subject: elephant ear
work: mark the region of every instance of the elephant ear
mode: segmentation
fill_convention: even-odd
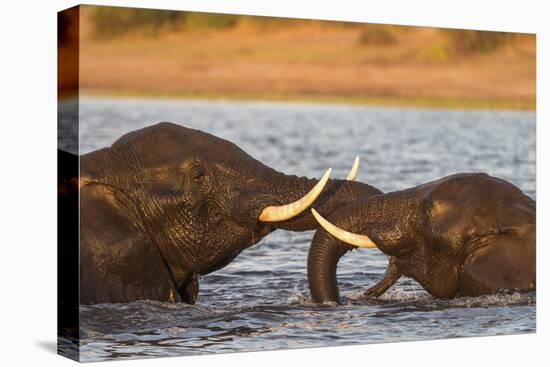
[[[139,215],[128,198],[120,190],[108,185],[91,183],[81,187],[80,197],[80,304],[108,302],[115,303],[149,299],[170,302],[181,302],[180,297],[175,289],[170,272],[161,257],[158,249],[147,237],[144,229],[140,227]]]

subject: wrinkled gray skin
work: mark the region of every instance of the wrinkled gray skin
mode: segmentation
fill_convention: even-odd
[[[536,214],[535,202],[510,183],[487,175],[474,173],[453,175],[406,190],[372,196],[341,208],[324,217],[340,228],[354,233],[367,235],[383,253],[390,256],[389,266],[382,280],[366,292],[366,296],[379,297],[403,275],[416,279],[432,296],[443,298],[488,294],[503,289],[529,290],[535,288]],[[337,264],[341,256],[354,247],[336,239],[321,228],[314,236],[308,258],[308,276],[311,294],[315,302],[340,302],[336,276]]]
[[[161,123],[125,135],[111,146],[82,156],[80,160],[81,177],[80,204],[81,209],[80,238],[81,303],[126,302],[142,299],[194,303],[198,293],[197,275],[210,273],[227,265],[243,250],[255,244],[269,233],[278,228],[299,231],[315,229],[318,225],[308,210],[290,220],[274,223],[263,223],[257,218],[265,207],[290,203],[300,198],[314,186],[317,180],[282,174],[262,164],[231,143],[206,133],[169,123]],[[359,197],[367,197],[381,192],[367,184],[331,179],[314,204],[321,213],[329,213]]]

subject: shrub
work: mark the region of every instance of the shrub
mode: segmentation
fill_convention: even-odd
[[[100,37],[111,37],[137,30],[149,35],[156,35],[158,31],[164,28],[172,29],[184,26],[190,29],[197,28],[226,28],[233,27],[237,22],[239,16],[224,14],[217,14],[148,9],[128,8],[106,7],[96,7],[91,15],[91,19],[96,35]]]
[[[150,34],[155,34],[160,28],[168,26],[175,26],[182,21],[184,17],[184,13],[176,11],[149,9],[123,8],[108,7],[96,7],[91,15],[91,20],[93,24],[96,35],[102,37],[109,37],[119,35],[129,31],[138,29],[143,30]]]
[[[185,23],[186,27],[191,28],[215,28],[219,29],[224,28],[230,28],[234,26],[237,22],[238,16],[234,15],[226,14],[215,14],[207,13],[191,12],[187,12],[185,18]]]
[[[369,25],[360,32],[359,41],[360,45],[386,45],[395,43],[396,39],[392,32],[385,26],[381,25]]]
[[[490,52],[507,43],[513,41],[513,34],[504,32],[482,31],[452,29],[441,29],[441,30],[447,38],[449,42],[449,46],[452,51],[457,54],[485,53]]]

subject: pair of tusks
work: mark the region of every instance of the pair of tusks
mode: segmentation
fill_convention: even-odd
[[[336,238],[344,242],[358,247],[373,248],[377,247],[375,243],[367,236],[346,231],[338,227],[331,223],[323,217],[312,207],[311,211],[314,217],[321,226],[330,234]],[[359,157],[356,157],[353,165],[348,175],[347,180],[351,181],[355,180],[357,173],[359,165]]]
[[[263,209],[259,216],[259,220],[266,222],[275,222],[288,220],[298,215],[308,208],[318,197],[322,192],[329,179],[332,169],[333,168],[329,168],[315,186],[305,195],[297,201],[285,205],[277,206],[269,206]],[[348,182],[355,180],[358,171],[359,163],[359,157],[356,157],[353,165],[347,177]]]
[[[274,222],[288,220],[298,215],[308,208],[317,198],[320,195],[328,181],[332,168],[329,168],[324,174],[317,184],[305,195],[297,201],[285,205],[277,206],[270,206],[265,208],[260,214],[259,219],[264,222]],[[346,243],[359,247],[376,248],[375,244],[368,236],[349,232],[339,228],[322,217],[313,207],[311,211],[314,217],[325,230],[336,238]],[[352,167],[346,179],[349,181],[354,181],[357,175],[359,164],[359,157],[356,157]]]

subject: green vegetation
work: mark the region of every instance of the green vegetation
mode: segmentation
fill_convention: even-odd
[[[94,29],[95,35],[99,38],[108,38],[118,36],[126,33],[135,32],[148,36],[156,36],[160,30],[169,30],[173,31],[183,28],[199,29],[208,28],[220,29],[233,27],[236,24],[239,17],[235,15],[177,11],[149,9],[129,8],[108,7],[96,6],[91,14],[91,19]]]
[[[488,53],[507,43],[514,41],[514,34],[503,32],[466,30],[454,29],[441,29],[440,31],[448,38],[451,51],[456,54]]]
[[[181,22],[185,14],[177,11],[173,11],[150,9],[106,7],[97,6],[91,14],[91,18],[96,36],[102,38],[106,38],[120,35],[132,31],[139,30],[149,35],[155,35],[162,28],[176,28]]]
[[[398,40],[390,28],[390,26],[378,25],[365,25],[360,33],[359,40],[360,45],[380,45],[378,46],[393,44]]]
[[[217,29],[230,28],[236,25],[239,16],[234,15],[224,14],[216,14],[193,12],[186,12],[184,18],[184,23],[187,28],[197,29],[206,28],[213,28]]]
[[[292,94],[286,93],[282,94],[276,93],[231,93],[231,94],[216,92],[156,92],[148,90],[114,90],[104,89],[102,90],[83,90],[83,96],[99,96],[144,98],[203,99],[225,101],[275,101],[304,103],[315,103],[322,104],[327,103],[349,105],[366,105],[379,106],[441,108],[464,109],[499,109],[522,110],[535,110],[536,104],[534,100],[528,99],[470,98],[422,97],[404,97],[398,96],[376,97],[365,95],[344,96],[338,95]]]

